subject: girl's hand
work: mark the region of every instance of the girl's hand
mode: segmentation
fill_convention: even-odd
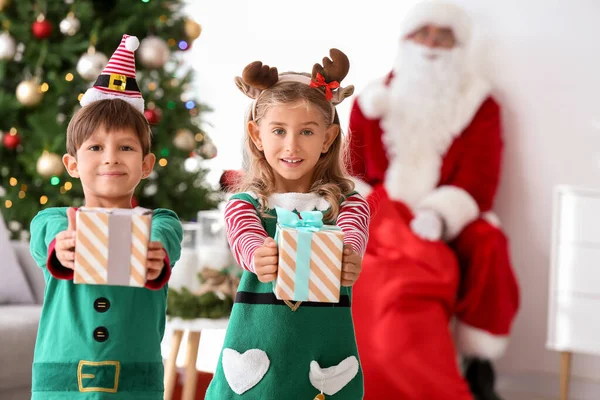
[[[260,282],[267,283],[275,280],[277,276],[278,266],[278,250],[276,242],[271,237],[265,239],[263,245],[255,250],[253,258],[254,258],[254,266],[255,272]]]
[[[348,245],[344,245],[342,260],[342,265],[341,286],[352,286],[357,280],[359,276],[362,269],[362,257],[352,249],[352,247]]]
[[[166,257],[166,252],[161,242],[156,241],[154,242],[150,242],[148,246],[147,261],[146,260],[147,274],[147,280],[150,281],[157,279],[160,275],[164,267],[164,261]]]

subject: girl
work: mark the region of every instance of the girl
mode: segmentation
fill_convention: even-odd
[[[236,78],[237,87],[254,100],[247,118],[245,152],[245,175],[239,186],[240,192],[232,196],[226,207],[225,218],[230,245],[238,262],[245,270],[239,286],[219,363],[206,396],[210,400],[245,399],[267,400],[298,399],[363,399],[363,381],[358,356],[351,313],[351,287],[358,277],[367,240],[369,215],[367,202],[353,191],[353,182],[345,175],[339,119],[334,106],[353,93],[354,87],[341,88],[339,84],[348,73],[350,61],[340,50],[331,49],[331,59],[323,58],[323,66],[315,64],[312,75],[295,73],[278,74],[277,69],[255,62],[245,68],[241,78]],[[273,281],[277,278],[278,252],[274,237],[276,225],[276,207],[298,212],[319,210],[323,212],[326,223],[336,223],[345,234],[342,261],[341,293],[339,303],[278,301],[273,292]]]

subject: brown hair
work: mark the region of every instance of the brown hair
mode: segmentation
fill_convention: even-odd
[[[75,156],[77,151],[83,143],[95,132],[102,127],[108,131],[123,129],[133,129],[137,134],[141,144],[144,156],[150,153],[151,143],[151,133],[149,124],[145,116],[129,103],[120,99],[105,99],[96,101],[82,108],[76,112],[69,123],[67,130],[67,151],[70,155]]]
[[[321,155],[315,167],[310,192],[323,197],[331,204],[331,209],[324,216],[324,220],[331,222],[337,220],[341,198],[351,193],[354,189],[354,184],[348,177],[344,150],[345,142],[341,130],[332,144],[327,153]],[[332,120],[332,112],[336,112],[332,124],[340,125],[337,113],[325,96],[323,92],[303,83],[287,81],[279,83],[265,90],[260,96],[256,105],[256,111],[255,122],[259,123],[260,119],[264,117],[269,109],[274,106],[299,102],[314,106],[319,110],[329,127]],[[246,131],[244,147],[244,176],[235,189],[239,192],[249,191],[257,194],[263,213],[267,208],[267,197],[273,193],[275,178],[263,152],[259,151],[251,140],[247,127],[252,118],[251,107],[246,117]]]

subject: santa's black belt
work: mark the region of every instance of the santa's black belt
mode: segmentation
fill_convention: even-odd
[[[235,303],[255,304],[274,305],[287,305],[284,301],[277,299],[273,293],[259,293],[238,291],[235,298]],[[350,307],[351,304],[348,295],[341,295],[339,303],[327,303],[306,301],[301,303],[301,307],[327,307],[331,308],[340,307]]]

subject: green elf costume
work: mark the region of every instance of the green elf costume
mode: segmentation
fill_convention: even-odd
[[[225,212],[228,237],[238,263],[245,268],[237,293],[218,366],[205,398],[209,400],[242,399],[246,400],[295,399],[334,399],[354,400],[363,398],[363,381],[356,344],[351,313],[351,287],[342,287],[339,303],[316,303],[311,302],[293,303],[277,300],[273,292],[273,283],[263,283],[259,281],[248,261],[256,247],[262,245],[265,237],[275,237],[277,218],[275,207],[266,210],[267,217],[260,217],[258,200],[250,193],[241,193],[233,196],[228,203]],[[362,254],[366,245],[369,214],[366,202],[357,194],[352,194],[342,202],[337,224],[345,234],[344,241]],[[276,206],[296,212],[318,210],[325,211],[330,207],[325,200],[312,193],[287,193],[271,195],[269,201]]]
[[[151,227],[151,241],[160,241],[167,253],[162,273],[156,280],[146,282],[145,288],[102,285],[73,284],[74,271],[62,266],[56,257],[54,246],[56,235],[68,228],[67,208],[48,208],[38,213],[31,223],[31,253],[38,266],[43,269],[46,285],[33,362],[32,400],[105,399],[132,400],[162,400],[164,396],[164,374],[160,347],[164,332],[166,316],[167,283],[173,266],[180,256],[183,234],[181,224],[175,212],[165,209],[154,209]],[[140,45],[136,37],[124,35],[119,46],[93,87],[87,90],[79,103],[83,106],[111,96],[127,101],[143,113],[144,103],[135,80],[134,50]]]

